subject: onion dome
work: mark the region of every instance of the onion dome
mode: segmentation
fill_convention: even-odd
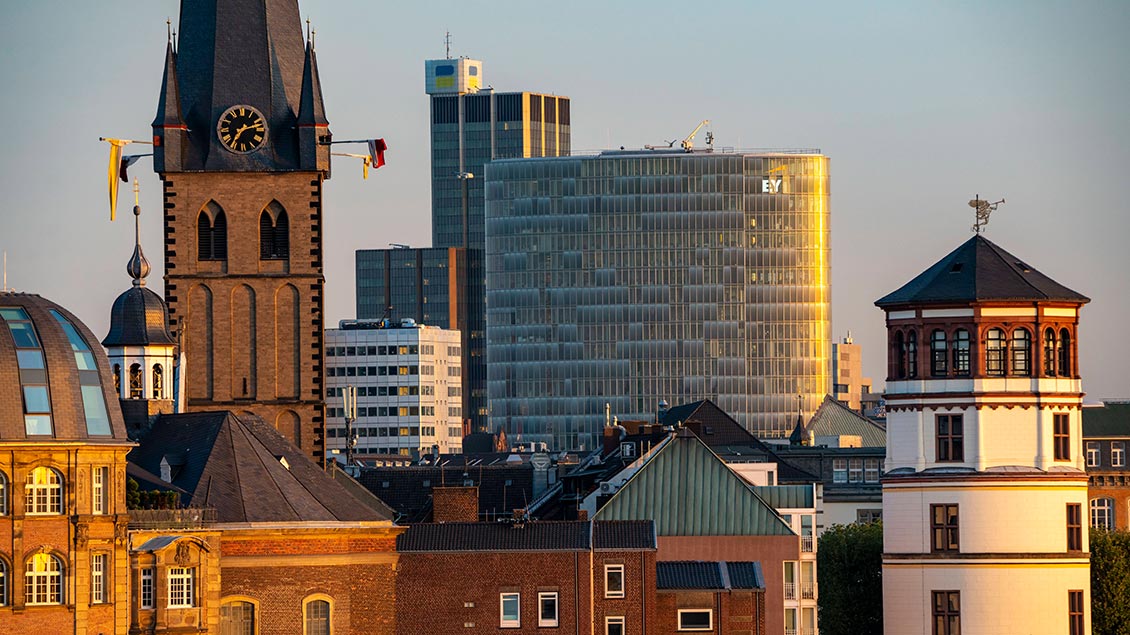
[[[133,287],[117,297],[112,306],[109,332],[101,344],[108,348],[130,346],[173,346],[176,342],[168,329],[169,318],[168,307],[160,296],[145,287],[145,279],[150,272],[151,267],[144,255],[140,243],[139,223],[140,207],[135,204],[135,249],[127,265],[127,271],[133,279]]]
[[[48,443],[79,440],[116,443],[128,441],[106,355],[89,329],[69,311],[35,294],[0,292],[0,444],[9,441],[42,441]]]

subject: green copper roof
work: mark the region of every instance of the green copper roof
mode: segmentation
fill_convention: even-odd
[[[815,437],[829,436],[860,436],[862,443],[862,447],[886,447],[886,431],[880,426],[852,410],[830,396],[826,396],[823,402],[806,427],[807,431],[813,433]]]
[[[657,536],[796,535],[762,498],[694,435],[684,431],[673,438],[622,487],[595,516],[595,520],[654,520]]]
[[[1130,403],[1122,402],[1108,402],[1101,407],[1085,406],[1082,411],[1083,438],[1116,437],[1125,437],[1130,436]]]
[[[812,485],[778,485],[774,486],[750,486],[753,491],[770,506],[776,510],[785,509],[792,509],[811,508],[815,507],[814,500],[814,490]]]

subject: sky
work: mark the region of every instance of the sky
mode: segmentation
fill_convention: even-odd
[[[880,388],[885,374],[885,318],[873,304],[972,236],[971,198],[1007,199],[988,224],[987,237],[1049,276],[1093,300],[1081,313],[1080,364],[1087,401],[1130,396],[1130,281],[1130,202],[1119,192],[1130,173],[1130,43],[1130,2],[819,2],[576,0],[570,3],[492,2],[374,2],[370,0],[301,0],[301,12],[313,21],[327,113],[336,138],[385,138],[388,164],[363,182],[358,162],[337,160],[325,191],[327,325],[354,316],[354,251],[396,244],[430,245],[428,102],[423,90],[423,60],[444,57],[444,32],[451,31],[452,53],[484,60],[483,81],[496,89],[552,92],[572,98],[572,146],[575,151],[644,146],[687,135],[702,119],[710,119],[716,145],[750,148],[819,148],[831,158],[833,336],[863,345],[864,369]],[[129,188],[123,185],[118,221],[109,223],[106,187],[108,147],[99,136],[149,139],[157,101],[166,39],[166,19],[179,13],[177,0],[40,1],[8,3],[0,27],[0,120],[8,122],[0,162],[0,249],[8,254],[8,286],[42,295],[70,308],[98,334],[106,333],[112,299],[130,285],[124,267],[133,247]],[[130,171],[141,179],[142,241],[153,266],[150,287],[162,291],[159,181],[146,158]]]

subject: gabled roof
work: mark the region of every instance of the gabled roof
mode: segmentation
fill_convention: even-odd
[[[656,588],[661,591],[684,590],[716,591],[729,590],[764,590],[765,586],[759,562],[669,561],[661,561],[656,563]]]
[[[683,431],[664,446],[628,480],[594,517],[598,520],[655,520],[657,535],[666,536],[751,535],[790,535],[794,533],[765,501],[700,440],[688,431]]]
[[[191,507],[214,508],[219,523],[337,521],[386,521],[390,518],[361,503],[275,430],[256,416],[220,411],[160,416],[140,445],[127,455],[127,460],[152,473],[160,473],[163,459],[171,465],[172,484],[189,493],[181,502]]]
[[[1130,402],[1109,402],[1100,407],[1083,407],[1082,414],[1083,438],[1112,437],[1130,437]]]
[[[996,300],[1009,301],[1062,301],[1082,304],[1089,302],[1088,298],[1056,282],[990,241],[982,235],[977,234],[929,268],[900,288],[875,302],[881,309],[903,305],[965,303]]]
[[[536,551],[586,551],[592,548],[600,550],[655,550],[656,543],[653,525],[648,521],[620,523],[606,523],[598,521],[532,521],[519,524],[492,522],[462,523],[430,523],[413,525],[397,538],[397,552]]]
[[[886,430],[830,396],[826,395],[823,402],[807,425],[805,430],[818,437],[825,436],[860,436],[863,447],[886,447]]]

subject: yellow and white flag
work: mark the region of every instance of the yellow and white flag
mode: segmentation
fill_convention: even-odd
[[[114,222],[116,215],[116,209],[118,189],[118,181],[120,173],[120,165],[122,148],[132,142],[131,140],[104,138],[100,139],[107,142],[111,145],[108,172],[108,180],[110,211],[110,220]]]

